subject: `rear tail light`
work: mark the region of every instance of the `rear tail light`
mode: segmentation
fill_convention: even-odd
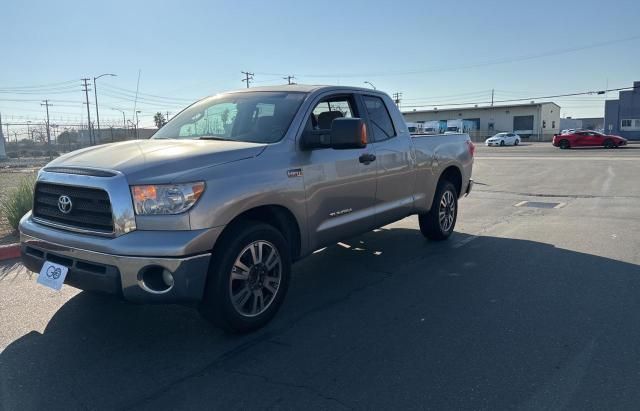
[[[471,156],[474,157],[475,151],[476,148],[474,143],[472,141],[468,140],[467,141],[468,149]]]

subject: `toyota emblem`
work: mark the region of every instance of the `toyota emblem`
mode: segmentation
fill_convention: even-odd
[[[67,214],[71,212],[73,205],[70,197],[66,195],[61,195],[58,199],[58,208],[63,214]]]

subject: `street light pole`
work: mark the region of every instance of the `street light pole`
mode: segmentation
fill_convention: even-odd
[[[118,111],[122,113],[123,117],[123,126],[125,130],[127,129],[127,125],[125,115],[125,111],[120,109],[115,108],[111,108],[111,110]]]
[[[98,102],[97,95],[96,80],[104,76],[109,76],[113,77],[117,76],[116,74],[106,73],[93,78],[94,94],[96,109],[96,117],[98,134],[100,135],[101,134],[100,130],[99,113]]]
[[[364,81],[364,84],[369,84],[374,90],[378,90],[377,89],[374,84],[369,81]]]

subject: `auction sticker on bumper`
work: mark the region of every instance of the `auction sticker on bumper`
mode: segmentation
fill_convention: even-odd
[[[40,272],[38,277],[37,282],[43,285],[58,291],[60,290],[63,284],[68,271],[68,267],[57,264],[47,261],[46,260]]]

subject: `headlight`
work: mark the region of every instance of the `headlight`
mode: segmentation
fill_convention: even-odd
[[[179,214],[188,210],[198,201],[204,190],[205,186],[205,182],[193,182],[195,183],[160,185],[148,185],[132,186],[131,191],[134,203],[135,211],[137,215]]]

